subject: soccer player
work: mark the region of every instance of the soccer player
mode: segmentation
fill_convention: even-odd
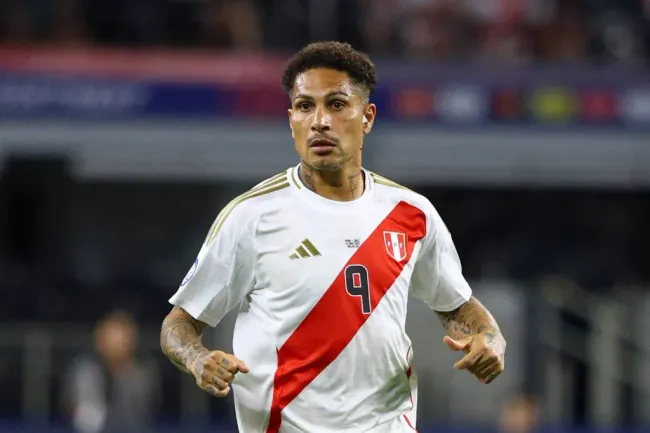
[[[376,85],[375,68],[370,59],[347,44],[321,41],[304,47],[288,64],[282,81],[292,104],[287,114],[300,163],[266,180],[230,202],[216,218],[195,261],[171,301],[174,306],[162,325],[161,348],[175,365],[194,376],[199,387],[219,398],[233,390],[240,433],[278,432],[328,433],[337,432],[413,432],[416,424],[416,387],[411,365],[413,353],[405,328],[409,294],[423,301],[439,315],[447,331],[444,342],[451,350],[465,352],[454,368],[466,370],[487,384],[504,370],[505,341],[494,318],[474,296],[464,277],[450,233],[428,199],[362,167],[363,137],[371,131],[377,111],[370,98]],[[205,326],[214,327],[235,306],[240,307],[234,331],[233,354],[207,349],[200,341]]]

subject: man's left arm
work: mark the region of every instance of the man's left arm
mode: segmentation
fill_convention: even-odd
[[[436,311],[448,335],[444,337],[443,342],[452,350],[465,352],[465,356],[456,363],[453,367],[459,370],[467,370],[483,383],[490,383],[504,370],[505,364],[504,358],[506,346],[506,342],[495,319],[479,300],[472,295],[469,300],[456,309],[446,312]]]
[[[463,275],[460,260],[450,233],[440,216],[430,203],[427,203],[428,213],[428,231],[414,268],[411,283],[411,294],[424,302],[438,314],[448,334],[444,339],[444,343],[452,350],[466,352],[465,356],[455,364],[455,369],[466,369],[484,383],[488,383],[495,379],[504,369],[505,340],[493,316],[472,294],[472,290]]]

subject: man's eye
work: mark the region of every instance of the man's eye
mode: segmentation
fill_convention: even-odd
[[[337,110],[341,109],[345,106],[344,105],[341,101],[336,101],[332,103],[332,107]]]
[[[306,111],[310,108],[310,104],[306,103],[300,103],[299,105],[299,109],[305,111]]]

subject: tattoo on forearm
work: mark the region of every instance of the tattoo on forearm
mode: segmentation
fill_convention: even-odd
[[[163,323],[161,331],[160,340],[161,347],[164,353],[171,361],[175,365],[183,371],[190,372],[193,365],[200,356],[209,352],[201,343],[201,336],[205,325],[190,316],[180,308],[175,307],[173,311],[166,317]]]
[[[449,336],[455,339],[462,339],[472,335],[483,334],[486,338],[488,344],[496,344],[497,340],[501,333],[495,319],[489,312],[476,298],[472,297],[469,301],[457,309],[449,312],[437,312],[438,315]]]

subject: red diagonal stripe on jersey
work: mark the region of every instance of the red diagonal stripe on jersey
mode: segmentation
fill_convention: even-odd
[[[321,373],[331,362],[335,360],[370,316],[362,311],[360,296],[352,296],[346,291],[344,270],[342,270],[319,301],[278,351],[278,366],[274,380],[274,391],[267,433],[278,433],[281,423],[281,411],[303,391],[305,387]],[[426,235],[426,216],[420,209],[401,201],[375,229],[350,259],[343,269],[350,265],[364,265],[368,271],[370,283],[371,313],[401,273],[405,265],[409,261],[416,242]],[[384,231],[404,233],[407,239],[406,256],[402,261],[398,262],[390,256],[384,238]]]

